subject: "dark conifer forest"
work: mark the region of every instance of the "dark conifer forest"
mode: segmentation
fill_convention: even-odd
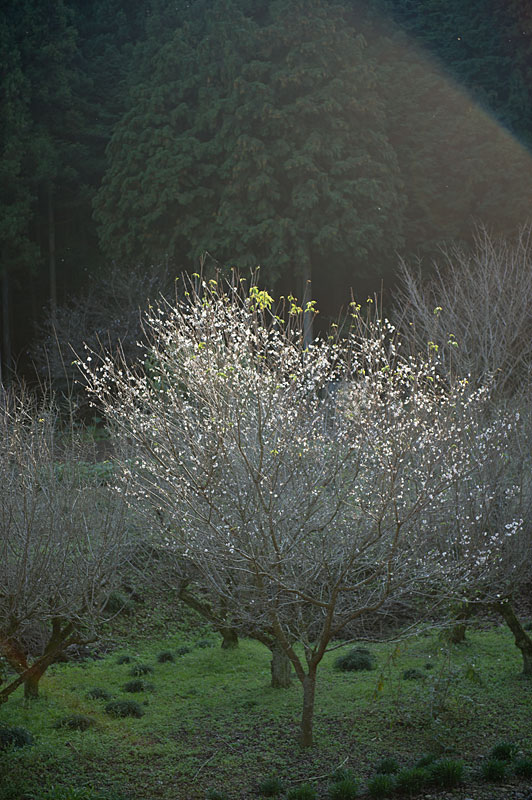
[[[153,296],[160,276],[237,267],[243,275],[260,265],[261,283],[274,291],[304,296],[310,286],[324,316],[334,317],[352,290],[358,298],[383,288],[392,294],[401,258],[429,270],[443,243],[469,247],[479,223],[494,235],[509,236],[529,221],[532,205],[532,9],[522,0],[210,0],[3,0],[0,16],[1,91],[0,264],[2,311],[1,359],[4,381],[18,369],[28,372],[32,346],[68,303],[94,302],[117,273],[143,275]]]

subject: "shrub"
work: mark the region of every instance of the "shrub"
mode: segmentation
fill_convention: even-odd
[[[96,687],[89,690],[86,695],[88,699],[93,699],[110,700],[112,696],[111,693],[104,689],[99,687]]]
[[[305,783],[300,786],[290,789],[287,794],[287,800],[316,800],[317,796],[316,790],[310,783]]]
[[[111,702],[106,705],[105,710],[109,715],[119,718],[126,717],[134,717],[139,718],[143,716],[144,712],[140,705],[136,702],[131,700],[117,700]]]
[[[391,774],[378,774],[368,781],[368,792],[371,798],[385,798],[390,796],[393,792],[395,788],[395,780]]]
[[[191,649],[187,646],[180,646],[176,651],[176,655],[181,656],[187,654],[191,652]]]
[[[126,654],[125,655],[119,656],[116,663],[120,665],[127,664],[131,662],[131,656],[130,656]]]
[[[530,620],[523,625],[524,630],[528,631],[532,631],[532,620]]]
[[[421,767],[403,768],[396,776],[396,787],[398,791],[407,794],[414,794],[418,793],[430,783],[431,776],[429,770]]]
[[[439,787],[446,789],[450,789],[458,785],[461,781],[463,776],[464,766],[463,762],[451,759],[440,759],[432,763],[429,768],[431,777],[434,783]]]
[[[334,661],[334,668],[342,671],[358,671],[371,670],[375,669],[375,658],[367,648],[352,648],[348,653],[346,653],[340,656]]]
[[[491,781],[496,782],[504,780],[507,772],[508,762],[502,759],[490,758],[485,763],[482,768],[482,777],[487,781]]]
[[[134,680],[130,681],[123,686],[123,691],[130,693],[135,693],[153,690],[153,685],[146,682],[142,680]]]
[[[352,800],[357,797],[359,789],[359,781],[355,778],[347,777],[335,782],[329,787],[329,796],[330,800]]]
[[[532,778],[532,758],[526,757],[518,759],[515,763],[515,772],[518,777],[525,778]]]
[[[259,792],[262,796],[269,797],[274,797],[279,795],[283,790],[283,786],[282,782],[278,777],[274,776],[270,776],[259,783],[258,788]]]
[[[134,677],[138,677],[152,673],[154,671],[152,666],[145,664],[138,664],[133,666],[129,674]]]
[[[59,729],[64,728],[71,730],[85,731],[95,725],[95,720],[85,715],[79,714],[73,714],[75,715],[70,715],[61,719],[55,723],[54,727]]]
[[[424,768],[429,767],[437,760],[437,756],[433,754],[425,754],[416,762],[414,766],[417,767]]]
[[[28,730],[22,727],[16,727],[2,726],[0,729],[0,751],[10,747],[19,748],[33,744],[33,736]]]
[[[419,680],[425,677],[424,673],[420,670],[416,668],[409,668],[411,669],[404,670],[402,674],[402,678],[408,680]]]
[[[105,614],[115,615],[118,614],[131,615],[134,611],[134,605],[131,600],[127,595],[115,591],[110,594],[105,605]]]
[[[157,659],[158,663],[161,663],[174,662],[175,660],[173,653],[169,651],[165,651],[158,654]]]
[[[510,761],[514,759],[518,751],[518,747],[515,743],[503,741],[494,746],[490,752],[490,758],[497,760]]]
[[[382,775],[389,775],[397,773],[399,770],[399,764],[395,758],[391,757],[387,757],[383,759],[376,765],[375,770],[376,773]]]

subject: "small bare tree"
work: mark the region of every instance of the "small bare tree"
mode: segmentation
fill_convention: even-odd
[[[121,570],[127,561],[130,537],[125,503],[105,486],[100,485],[96,472],[91,469],[86,443],[77,440],[73,430],[63,430],[51,403],[36,404],[26,395],[6,396],[0,414],[0,652],[19,676],[0,691],[0,703],[23,683],[27,697],[37,696],[39,680],[46,669],[69,644],[87,642],[94,638],[98,622],[105,616],[105,606],[110,594],[121,579]],[[29,642],[38,638],[37,652],[30,652]]]
[[[138,357],[137,343],[142,336],[142,312],[149,300],[162,296],[174,297],[175,285],[174,278],[168,265],[133,265],[126,268],[115,265],[113,269],[95,278],[83,291],[55,309],[55,315],[49,313],[41,324],[31,350],[31,355],[38,374],[42,380],[51,382],[56,392],[60,391],[70,396],[74,389],[79,389],[80,373],[76,365],[74,353],[82,353],[86,343],[94,350],[104,349],[108,352],[115,352],[119,348],[129,363],[134,363]],[[80,391],[79,398],[87,399]]]
[[[349,627],[366,624],[400,600],[421,616],[431,597],[447,596],[469,566],[458,558],[454,528],[432,530],[428,520],[438,515],[449,491],[474,469],[471,441],[498,434],[497,425],[483,426],[484,392],[470,393],[465,383],[451,385],[439,378],[435,361],[400,356],[392,327],[385,322],[362,325],[355,306],[352,331],[342,340],[332,337],[305,345],[300,313],[273,314],[269,295],[254,287],[246,297],[235,287],[204,286],[196,293],[192,288],[177,307],[160,308],[148,321],[151,339],[145,364],[133,370],[107,359],[88,370],[92,390],[130,450],[122,461],[124,479],[133,484],[136,501],[163,517],[166,525],[157,527],[160,544],[192,563],[211,593],[224,603],[234,626],[260,640],[271,637],[291,662],[304,690],[300,744],[311,746],[317,669],[329,645]]]
[[[444,251],[429,280],[423,278],[422,274],[406,264],[402,265],[402,286],[396,305],[404,338],[409,342],[414,352],[426,352],[427,348],[438,347],[445,369],[462,377],[468,376],[476,383],[484,381],[487,376],[492,376],[498,389],[507,395],[529,390],[532,367],[532,226],[522,228],[513,241],[492,238],[485,228],[479,227],[471,252],[455,247]]]

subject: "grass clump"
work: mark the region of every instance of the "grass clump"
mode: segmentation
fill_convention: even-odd
[[[22,727],[14,726],[2,726],[0,729],[0,750],[5,750],[9,748],[20,748],[25,746],[29,746],[33,744],[33,736],[28,730]]]
[[[492,782],[498,782],[504,780],[507,774],[508,762],[507,760],[493,758],[489,758],[482,767],[481,773],[484,780]]]
[[[287,794],[287,800],[316,800],[317,796],[317,791],[310,783],[305,783],[300,786],[290,789]]]
[[[119,665],[127,664],[131,662],[131,656],[126,654],[120,655],[117,659],[116,663]]]
[[[174,662],[175,658],[172,652],[170,651],[164,651],[160,653],[159,653],[157,657],[158,664],[159,663],[163,663]]]
[[[350,769],[342,767],[340,767],[335,770],[331,776],[331,780],[337,783],[346,779],[350,779],[355,780],[354,772]]]
[[[464,765],[462,761],[450,759],[440,759],[430,764],[429,768],[432,781],[436,786],[445,789],[450,789],[456,787],[461,782],[464,770]]]
[[[102,700],[109,700],[112,698],[112,694],[106,690],[99,687],[95,687],[91,689],[86,693],[87,698],[91,699]]]
[[[95,720],[83,714],[75,714],[64,717],[55,723],[54,727],[58,729],[63,729],[83,731],[87,730],[95,725]]]
[[[400,793],[409,794],[417,794],[429,785],[431,780],[431,774],[428,769],[421,767],[403,768],[396,776],[396,788]]]
[[[343,671],[362,671],[375,669],[375,658],[367,648],[357,647],[342,655],[337,658],[334,663],[334,668]]]
[[[259,794],[264,797],[275,797],[281,794],[284,788],[281,780],[276,776],[269,776],[260,782],[258,786]]]
[[[137,664],[132,667],[129,674],[133,677],[138,677],[153,673],[153,667],[149,665],[145,664]]]
[[[181,656],[185,655],[191,652],[191,648],[185,645],[184,645],[176,649],[176,655]]]
[[[127,682],[123,687],[123,691],[130,693],[138,693],[153,690],[153,685],[139,679]]]
[[[214,789],[208,789],[206,796],[206,800],[229,800],[228,794],[226,792]]]
[[[409,668],[411,669],[404,670],[402,674],[402,678],[406,680],[422,680],[425,676],[424,672],[417,668]]]
[[[391,757],[386,757],[379,761],[375,768],[375,772],[380,775],[390,775],[395,774],[399,771],[400,767],[399,763],[395,758]]]
[[[99,795],[95,795],[92,789],[83,787],[53,785],[39,793],[38,800],[105,800]]]
[[[330,800],[353,800],[358,796],[359,790],[359,782],[356,778],[350,777],[344,777],[343,779],[333,782],[329,788],[329,792],[328,792]]]
[[[518,777],[523,778],[532,778],[532,758],[528,757],[523,757],[516,760],[514,767],[515,773]]]
[[[139,718],[143,716],[144,712],[140,705],[136,702],[131,700],[118,700],[110,702],[106,705],[105,710],[109,715],[117,718],[132,717]]]
[[[386,774],[378,774],[368,781],[368,792],[371,798],[376,798],[376,799],[389,797],[395,791],[395,778],[390,774]]]
[[[209,639],[203,639],[196,642],[196,647],[201,648],[210,648],[215,647],[215,644]]]
[[[495,745],[490,752],[490,758],[505,761],[512,761],[517,754],[518,748],[516,744],[512,742],[503,741]]]
[[[432,767],[430,766],[437,760],[437,756],[433,754],[425,754],[415,763],[414,767],[424,768]]]

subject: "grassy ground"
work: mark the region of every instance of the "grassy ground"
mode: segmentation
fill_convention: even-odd
[[[448,647],[434,634],[399,644],[367,645],[377,658],[377,668],[372,672],[341,673],[332,666],[339,652],[328,653],[319,669],[315,719],[315,746],[309,751],[300,751],[296,739],[301,706],[301,690],[295,678],[291,689],[275,691],[269,687],[269,652],[257,642],[243,640],[236,651],[221,651],[217,634],[175,626],[173,632],[160,636],[160,626],[153,625],[148,637],[120,646],[101,660],[54,665],[42,680],[42,698],[27,707],[18,692],[0,710],[0,724],[27,727],[36,739],[33,746],[0,753],[0,800],[44,799],[75,800],[127,798],[133,800],[203,800],[215,789],[232,799],[258,797],[258,782],[272,774],[279,776],[288,788],[309,780],[319,789],[319,797],[327,797],[328,776],[339,766],[351,768],[365,786],[378,760],[393,755],[403,766],[410,766],[426,753],[443,754],[466,761],[468,787],[480,781],[478,771],[490,748],[502,740],[515,742],[523,753],[532,754],[532,681],[521,678],[521,658],[507,629],[469,630],[467,643]],[[137,700],[145,713],[141,718],[113,719],[105,711],[106,701],[87,698],[87,692],[96,686],[107,690],[116,698]],[[135,664],[150,664],[154,671],[143,678],[154,687],[142,693],[128,694],[123,689]],[[84,732],[53,727],[61,719],[70,714],[88,715],[96,724]],[[159,664],[157,655],[172,650],[176,661]],[[404,670],[418,670],[417,678],[403,678]],[[130,655],[131,663],[117,664],[119,656]],[[176,655],[186,645],[191,652]]]

